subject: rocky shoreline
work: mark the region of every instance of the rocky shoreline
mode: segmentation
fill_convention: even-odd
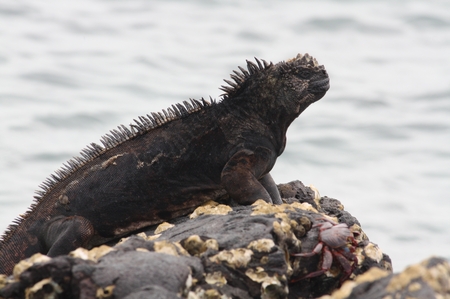
[[[338,200],[320,196],[314,188],[306,187],[299,180],[278,186],[285,204],[275,206],[260,200],[249,206],[238,206],[225,197],[219,202],[209,202],[195,210],[192,214],[172,220],[110,244],[88,250],[80,248],[66,256],[51,258],[38,254],[16,265],[12,277],[0,276],[0,298],[124,298],[128,299],[147,298],[264,298],[357,298],[450,298],[450,267],[448,261],[435,257],[408,268],[400,274],[393,274],[390,259],[363,232],[357,219],[347,212]],[[334,259],[331,267],[319,275],[305,278],[308,274],[317,272],[325,262],[324,253],[299,257],[291,254],[312,252],[320,239],[320,227],[314,224],[330,221],[346,223],[356,242],[354,248],[350,245],[341,247],[344,255],[333,254]],[[351,273],[346,274],[346,266],[351,265]],[[351,253],[356,259],[347,259]],[[322,239],[324,246],[330,245]]]

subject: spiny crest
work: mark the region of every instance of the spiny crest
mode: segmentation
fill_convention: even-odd
[[[237,93],[237,92],[251,76],[264,70],[274,65],[271,62],[269,63],[264,60],[260,60],[255,58],[256,63],[247,60],[247,70],[242,67],[238,66],[240,72],[235,70],[233,72],[230,76],[234,81],[229,80],[225,79],[224,80],[229,86],[221,86],[220,89],[226,93],[222,95],[225,99]]]
[[[107,151],[126,141],[172,121],[178,119],[185,117],[206,107],[214,103],[214,99],[209,102],[202,98],[201,101],[190,99],[190,102],[186,101],[174,105],[161,112],[153,112],[144,116],[139,116],[138,119],[133,119],[134,122],[129,127],[121,125],[101,137],[100,141],[102,145],[92,143],[80,152],[80,156],[71,159],[64,163],[62,167],[49,177],[39,186],[41,190],[37,190],[35,198],[38,201],[46,194],[54,188],[56,184],[63,180],[90,161]]]
[[[293,67],[303,66],[308,67],[314,68],[318,67],[322,67],[324,66],[320,66],[315,58],[306,53],[303,55],[299,53],[296,57],[293,58],[279,64],[280,69],[281,69],[285,72],[289,72],[289,70]]]
[[[10,236],[23,219],[27,218],[44,196],[52,190],[59,183],[90,161],[118,145],[132,138],[147,132],[171,121],[182,118],[211,105],[216,103],[211,97],[209,102],[202,98],[201,101],[190,99],[190,101],[185,101],[181,104],[176,104],[160,112],[154,112],[145,116],[139,116],[129,127],[121,125],[116,129],[111,130],[109,133],[101,137],[101,145],[94,143],[90,144],[80,152],[80,156],[74,157],[63,164],[63,166],[52,174],[39,186],[39,190],[35,191],[35,202],[29,208],[27,212],[14,220],[0,240],[0,244],[4,243]]]
[[[307,53],[306,53],[303,55],[299,53],[296,57],[293,58],[286,61],[288,63],[294,63],[302,65],[308,65],[314,67],[320,66],[319,65],[316,59]]]

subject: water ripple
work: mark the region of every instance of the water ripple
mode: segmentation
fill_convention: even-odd
[[[340,31],[349,30],[357,31],[365,33],[388,34],[396,34],[401,31],[392,27],[383,26],[379,25],[375,25],[363,23],[353,18],[349,17],[330,17],[328,18],[314,18],[308,21],[298,24],[295,28],[295,30],[303,30],[316,31],[316,30],[332,32]]]
[[[76,114],[64,115],[50,114],[45,116],[41,116],[35,117],[34,121],[39,124],[43,124],[46,126],[54,128],[65,128],[69,129],[74,128],[91,128],[96,125],[103,123],[102,119],[105,119],[105,114],[103,113],[92,114],[82,113],[74,113]]]
[[[413,16],[409,16],[405,18],[406,23],[412,26],[417,29],[421,30],[434,29],[445,29],[445,28],[450,26],[450,21],[441,18],[436,16],[428,15],[415,15]]]
[[[69,77],[65,75],[51,72],[36,72],[34,73],[23,74],[19,76],[22,78],[28,80],[36,81],[48,84],[53,86],[55,85],[63,87],[72,88],[77,88],[81,86],[77,83],[76,83],[74,78]]]

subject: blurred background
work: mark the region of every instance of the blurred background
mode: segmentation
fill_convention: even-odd
[[[307,185],[312,184],[324,195],[339,199],[348,211],[358,218],[370,239],[392,258],[395,272],[432,255],[450,256],[450,1],[330,1],[147,1],[143,0],[13,1],[0,0],[0,231],[4,230],[16,216],[27,209],[39,184],[51,173],[91,142],[98,142],[100,137],[120,124],[128,124],[137,116],[160,110],[189,98],[220,97],[220,88],[233,69],[256,57],[275,62],[293,57],[298,53],[309,53],[328,69],[332,88],[323,99],[309,107],[289,128],[287,149],[271,173],[278,184],[299,179]]]

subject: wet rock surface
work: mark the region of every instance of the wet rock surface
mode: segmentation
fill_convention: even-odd
[[[363,232],[357,219],[347,212],[338,200],[320,196],[314,188],[306,187],[299,180],[278,186],[285,204],[273,205],[260,201],[248,206],[239,206],[224,198],[224,203],[209,202],[195,210],[192,214],[148,229],[114,244],[105,245],[89,250],[80,248],[68,255],[50,259],[39,254],[17,264],[13,276],[0,278],[0,295],[4,298],[207,298],[314,298],[329,294],[327,298],[376,298],[376,293],[387,295],[391,283],[385,280],[389,278],[394,279],[390,260]],[[291,254],[312,252],[321,239],[320,223],[331,221],[347,224],[356,244],[353,248],[349,239],[341,248],[347,257],[351,254],[358,261],[335,256],[330,268],[314,277],[305,277],[320,270],[325,260],[323,250],[318,254],[307,256],[295,256]],[[436,288],[426,289],[427,281],[421,283],[416,276],[409,285],[402,280],[395,289],[407,288],[433,292]],[[448,280],[448,265],[445,261],[439,259],[431,261],[443,272],[439,281]],[[375,277],[380,281],[366,278],[371,273],[384,273]],[[344,264],[350,265],[351,273],[346,274]],[[368,291],[372,292],[369,297],[363,294]],[[350,282],[342,281],[349,276]]]

